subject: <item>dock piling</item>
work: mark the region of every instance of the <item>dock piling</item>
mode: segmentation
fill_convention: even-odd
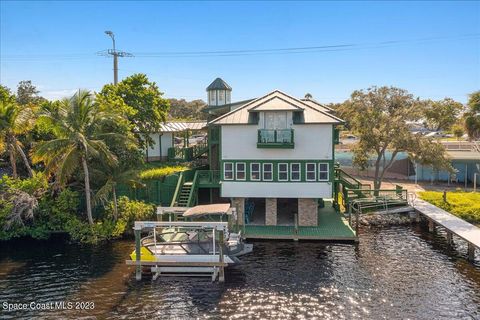
[[[472,262],[474,261],[475,257],[475,246],[473,244],[469,243],[468,244],[468,260]]]
[[[448,245],[452,245],[453,241],[453,233],[451,231],[447,230],[446,232],[447,240]]]
[[[136,281],[140,281],[142,277],[142,268],[140,263],[141,257],[141,242],[140,244],[141,238],[141,229],[134,229],[135,239],[135,245],[136,263],[137,261],[136,268]]]
[[[433,220],[432,219],[428,219],[428,228],[429,232],[434,232],[435,230],[435,224]]]

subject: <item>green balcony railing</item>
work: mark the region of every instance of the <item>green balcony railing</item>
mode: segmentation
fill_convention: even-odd
[[[294,129],[258,129],[258,135],[257,148],[294,148]]]
[[[200,187],[219,187],[220,185],[220,171],[218,170],[198,170],[198,183]]]

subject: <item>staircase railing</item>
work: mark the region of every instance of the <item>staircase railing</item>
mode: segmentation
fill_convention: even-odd
[[[193,158],[196,158],[208,151],[208,143],[206,139],[205,140],[193,146]]]
[[[191,207],[195,205],[196,205],[198,196],[198,175],[199,175],[198,171],[196,171],[194,177],[190,190],[187,202],[187,207]]]
[[[178,198],[183,185],[185,180],[183,172],[181,172],[178,179],[175,191],[173,196],[172,201],[170,206],[173,207],[178,203]]]

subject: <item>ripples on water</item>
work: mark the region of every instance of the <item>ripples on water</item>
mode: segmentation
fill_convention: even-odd
[[[480,319],[480,266],[478,253],[476,266],[464,260],[466,248],[460,244],[452,250],[448,248],[441,234],[431,235],[409,227],[394,228],[362,230],[360,245],[305,242],[254,242],[254,253],[242,258],[244,264],[227,269],[225,284],[211,283],[208,278],[162,278],[152,282],[148,276],[141,282],[135,282],[133,271],[123,264],[133,247],[132,241],[121,241],[99,247],[81,247],[67,244],[63,241],[35,242],[17,242],[0,245],[0,302],[94,301],[94,311],[75,312],[71,311],[0,311],[0,318],[12,319],[27,318],[111,318],[115,319],[146,318],[150,319],[229,318],[235,319],[252,318],[287,319]]]

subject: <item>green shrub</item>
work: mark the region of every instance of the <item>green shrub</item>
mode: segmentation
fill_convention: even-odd
[[[118,199],[118,219],[115,227],[113,236],[116,237],[120,236],[126,233],[131,233],[135,221],[144,220],[150,220],[155,219],[155,206],[152,204],[146,203],[142,201],[131,200],[127,197],[123,196]],[[113,203],[111,203],[107,209],[107,214],[111,221],[113,218]]]
[[[469,222],[476,224],[480,224],[480,193],[473,193],[457,191],[453,192],[447,192],[447,202],[443,202],[443,192],[431,191],[426,191],[424,192],[420,192],[420,197],[424,200],[429,202],[436,206],[441,208]]]
[[[4,192],[7,189],[14,189],[22,191],[27,193],[31,195],[42,193],[48,189],[48,182],[46,177],[44,173],[40,172],[33,172],[33,177],[24,179],[14,179],[6,175],[0,178],[0,189],[3,189]]]
[[[176,165],[174,166],[168,166],[157,168],[148,169],[141,172],[140,173],[140,178],[145,180],[154,179],[159,179],[168,175],[187,170],[189,169],[189,167],[180,165]]]

